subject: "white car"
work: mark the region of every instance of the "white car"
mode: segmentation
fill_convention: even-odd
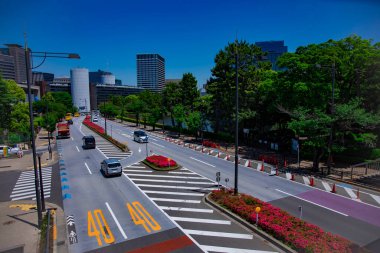
[[[93,117],[93,121],[92,119],[93,122],[98,122],[98,118],[97,117]]]

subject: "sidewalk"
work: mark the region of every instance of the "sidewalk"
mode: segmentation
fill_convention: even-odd
[[[39,244],[41,235],[38,226],[38,219],[36,207],[36,201],[28,200],[20,200],[16,201],[0,202],[0,253],[16,253],[21,252],[30,253],[39,252]],[[45,201],[46,209],[56,210],[52,213],[53,221],[53,244],[54,252],[67,252],[66,235],[66,224],[63,210],[59,206]],[[24,156],[20,158],[14,156],[7,158],[0,159],[0,172],[9,171],[26,171],[33,170],[33,159],[31,150],[24,150]],[[49,158],[47,132],[42,130],[37,134],[36,141],[36,146],[37,152],[42,151],[41,162],[41,167],[51,166],[58,161],[58,155],[55,149],[55,139],[51,139],[52,155],[52,159]]]

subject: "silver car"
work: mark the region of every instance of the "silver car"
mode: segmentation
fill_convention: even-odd
[[[148,143],[148,137],[146,133],[144,131],[138,130],[139,131],[134,131],[134,136],[133,134],[134,141],[141,143]]]
[[[112,175],[116,175],[121,176],[122,174],[122,167],[118,159],[106,159],[101,162],[101,170],[104,174],[107,177]]]

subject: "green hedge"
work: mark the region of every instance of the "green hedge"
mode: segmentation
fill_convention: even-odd
[[[129,150],[128,146],[114,139],[110,136],[105,134],[103,134],[99,132],[95,129],[87,125],[84,125],[87,127],[110,142],[116,146],[120,149],[125,152],[129,151]]]

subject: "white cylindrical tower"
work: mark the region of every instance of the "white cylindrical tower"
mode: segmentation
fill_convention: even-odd
[[[105,74],[107,75],[101,75],[101,84],[114,85],[115,85],[115,75]]]
[[[90,110],[90,101],[89,80],[89,73],[88,69],[84,68],[74,68],[76,69],[71,69],[71,92],[74,106],[78,107],[80,113],[81,112],[89,112]]]

